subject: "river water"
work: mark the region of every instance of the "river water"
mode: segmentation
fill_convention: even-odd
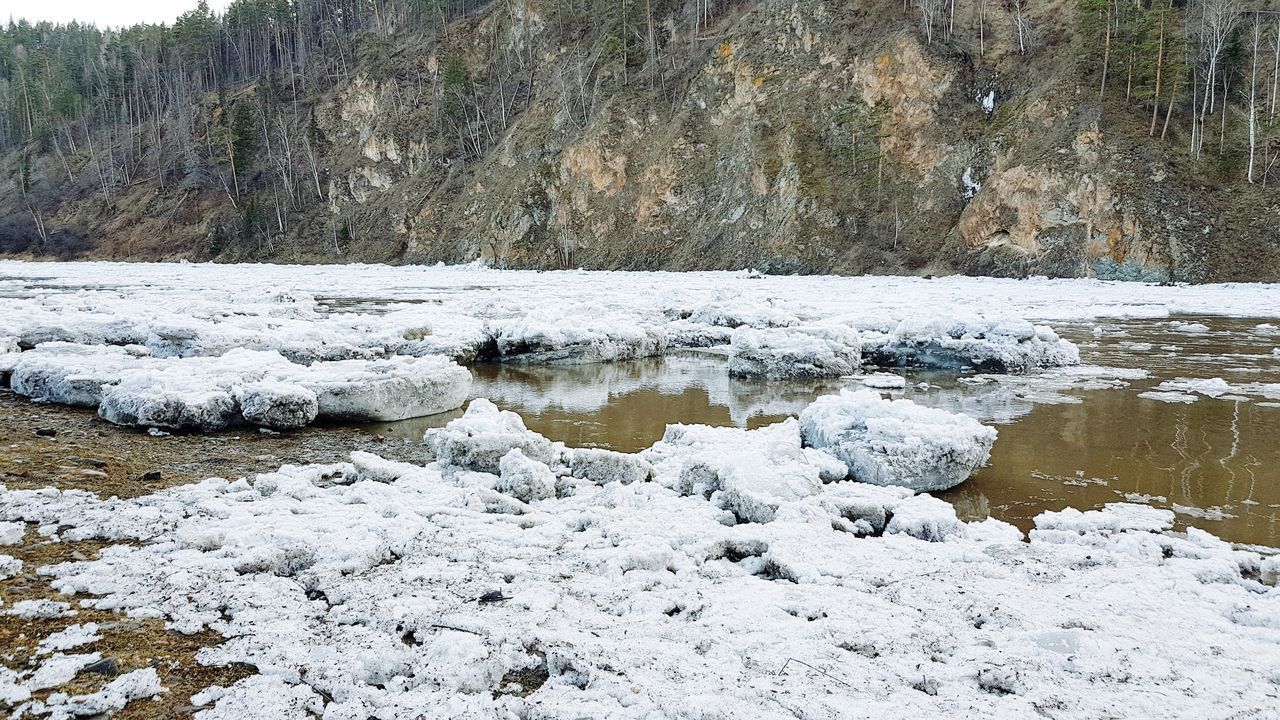
[[[1280,335],[1269,334],[1264,319],[1189,317],[1159,320],[1128,320],[1054,326],[1060,334],[1081,346],[1083,364],[1119,370],[1064,374],[1053,372],[1024,377],[999,377],[921,370],[893,370],[907,376],[907,388],[890,394],[928,405],[961,411],[997,426],[1000,433],[988,465],[959,487],[943,494],[966,520],[994,516],[1029,530],[1032,518],[1044,510],[1085,509],[1126,500],[1174,509],[1181,524],[1196,525],[1232,542],[1280,546],[1280,395],[1278,386],[1249,394],[1229,392],[1217,397],[1183,393],[1179,403],[1139,396],[1168,380],[1221,378],[1235,386],[1280,383]],[[690,353],[621,363],[567,366],[476,365],[474,394],[522,414],[528,427],[572,446],[638,451],[660,439],[668,422],[759,427],[799,413],[814,397],[862,384],[855,379],[814,382],[746,382],[728,379],[723,355]],[[460,413],[371,427],[380,434],[416,438]]]

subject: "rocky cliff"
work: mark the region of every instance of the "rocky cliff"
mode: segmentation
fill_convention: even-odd
[[[726,4],[695,33],[672,24],[651,31],[663,47],[656,60],[638,66],[607,62],[539,3],[528,0],[484,7],[432,38],[410,33],[361,39],[359,61],[347,78],[297,101],[308,110],[319,161],[298,186],[314,197],[280,217],[264,211],[266,232],[241,232],[246,200],[233,204],[222,187],[164,187],[143,179],[110,204],[47,162],[48,181],[67,185],[44,222],[88,239],[73,248],[90,257],[297,261],[465,262],[480,258],[500,266],[541,268],[722,269],[753,267],[769,272],[950,273],[1202,281],[1280,278],[1280,191],[1219,181],[1178,151],[1178,117],[1167,139],[1149,138],[1150,109],[1098,98],[1097,89],[1082,82],[1072,57],[1075,5],[1049,1],[1031,8],[1037,46],[1021,50],[1012,15],[991,6],[977,54],[971,42],[926,42],[901,3],[803,1]],[[233,97],[205,100],[201,112],[220,113]],[[258,208],[269,206],[267,183],[258,182]],[[458,104],[474,96],[475,117]],[[955,33],[974,31],[971,17]],[[1,199],[16,206],[12,189]]]

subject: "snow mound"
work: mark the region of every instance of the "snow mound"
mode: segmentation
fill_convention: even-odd
[[[731,340],[729,363],[729,374],[734,377],[772,379],[837,377],[851,373],[859,366],[861,349],[858,333],[850,328],[835,326],[814,326],[805,328],[757,330],[749,328],[740,328],[734,331]]]
[[[450,422],[442,428],[429,429],[423,438],[442,468],[452,468],[499,474],[501,459],[514,449],[519,449],[526,458],[546,464],[553,460],[553,444],[543,436],[527,429],[519,415],[509,411],[501,411],[490,400],[478,398],[471,401],[463,416]]]
[[[556,476],[546,464],[530,459],[516,446],[503,456],[499,462],[500,474],[495,488],[500,492],[510,495],[526,503],[555,497]]]
[[[1075,365],[1080,362],[1079,350],[1074,344],[1061,338],[1048,326],[1037,326],[1023,320],[956,319],[915,317],[903,320],[889,333],[869,332],[863,337],[865,358],[880,366],[916,366],[945,369],[969,367],[997,372],[1024,372],[1031,369]]]
[[[806,445],[824,450],[845,463],[851,478],[876,485],[897,485],[919,491],[945,490],[959,484],[988,460],[997,432],[964,415],[920,406],[909,400],[884,400],[875,391],[847,391],[819,398],[800,414],[800,431]]]

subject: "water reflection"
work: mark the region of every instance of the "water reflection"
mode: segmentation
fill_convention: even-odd
[[[964,413],[1001,426],[990,464],[960,487],[944,495],[965,518],[998,517],[1028,529],[1032,517],[1046,509],[1087,508],[1126,499],[1177,509],[1180,519],[1236,541],[1280,546],[1280,409],[1260,396],[1245,401],[1202,397],[1190,404],[1172,404],[1137,396],[1174,377],[1223,378],[1234,384],[1280,382],[1280,358],[1270,352],[1280,338],[1255,328],[1262,320],[1189,318],[1209,329],[1189,331],[1168,321],[1132,321],[1064,326],[1059,332],[1081,345],[1085,367],[1025,376],[981,376],[902,369],[909,385],[891,395]],[[728,378],[722,356],[702,352],[620,363],[567,366],[480,365],[473,368],[476,394],[522,414],[529,427],[570,445],[636,451],[652,445],[671,422],[758,427],[799,413],[814,397],[861,385],[856,379],[815,382],[749,382]],[[414,438],[458,415],[454,413],[373,427],[376,432]]]

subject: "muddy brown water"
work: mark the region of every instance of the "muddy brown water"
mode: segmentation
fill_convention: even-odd
[[[891,395],[967,413],[999,428],[990,463],[961,486],[943,494],[966,520],[994,516],[1027,530],[1038,513],[1070,507],[1088,509],[1127,499],[1175,510],[1180,525],[1194,525],[1234,542],[1280,547],[1280,402],[1257,395],[1237,400],[1202,397],[1188,405],[1138,397],[1167,379],[1220,377],[1232,383],[1280,383],[1280,338],[1255,329],[1268,319],[1178,318],[1058,325],[1059,333],[1080,345],[1083,364],[1145,369],[1151,376],[1116,387],[1075,387],[1046,392],[1046,382],[1026,381],[978,383],[964,373],[902,369],[909,386]],[[660,439],[667,423],[682,422],[754,428],[798,414],[814,397],[862,384],[856,380],[752,383],[728,379],[722,356],[700,353],[618,363],[556,367],[508,365],[475,365],[475,394],[521,414],[530,428],[572,446],[638,451]],[[417,438],[461,412],[371,427],[390,437]],[[1197,322],[1209,331],[1189,332],[1173,323]]]

